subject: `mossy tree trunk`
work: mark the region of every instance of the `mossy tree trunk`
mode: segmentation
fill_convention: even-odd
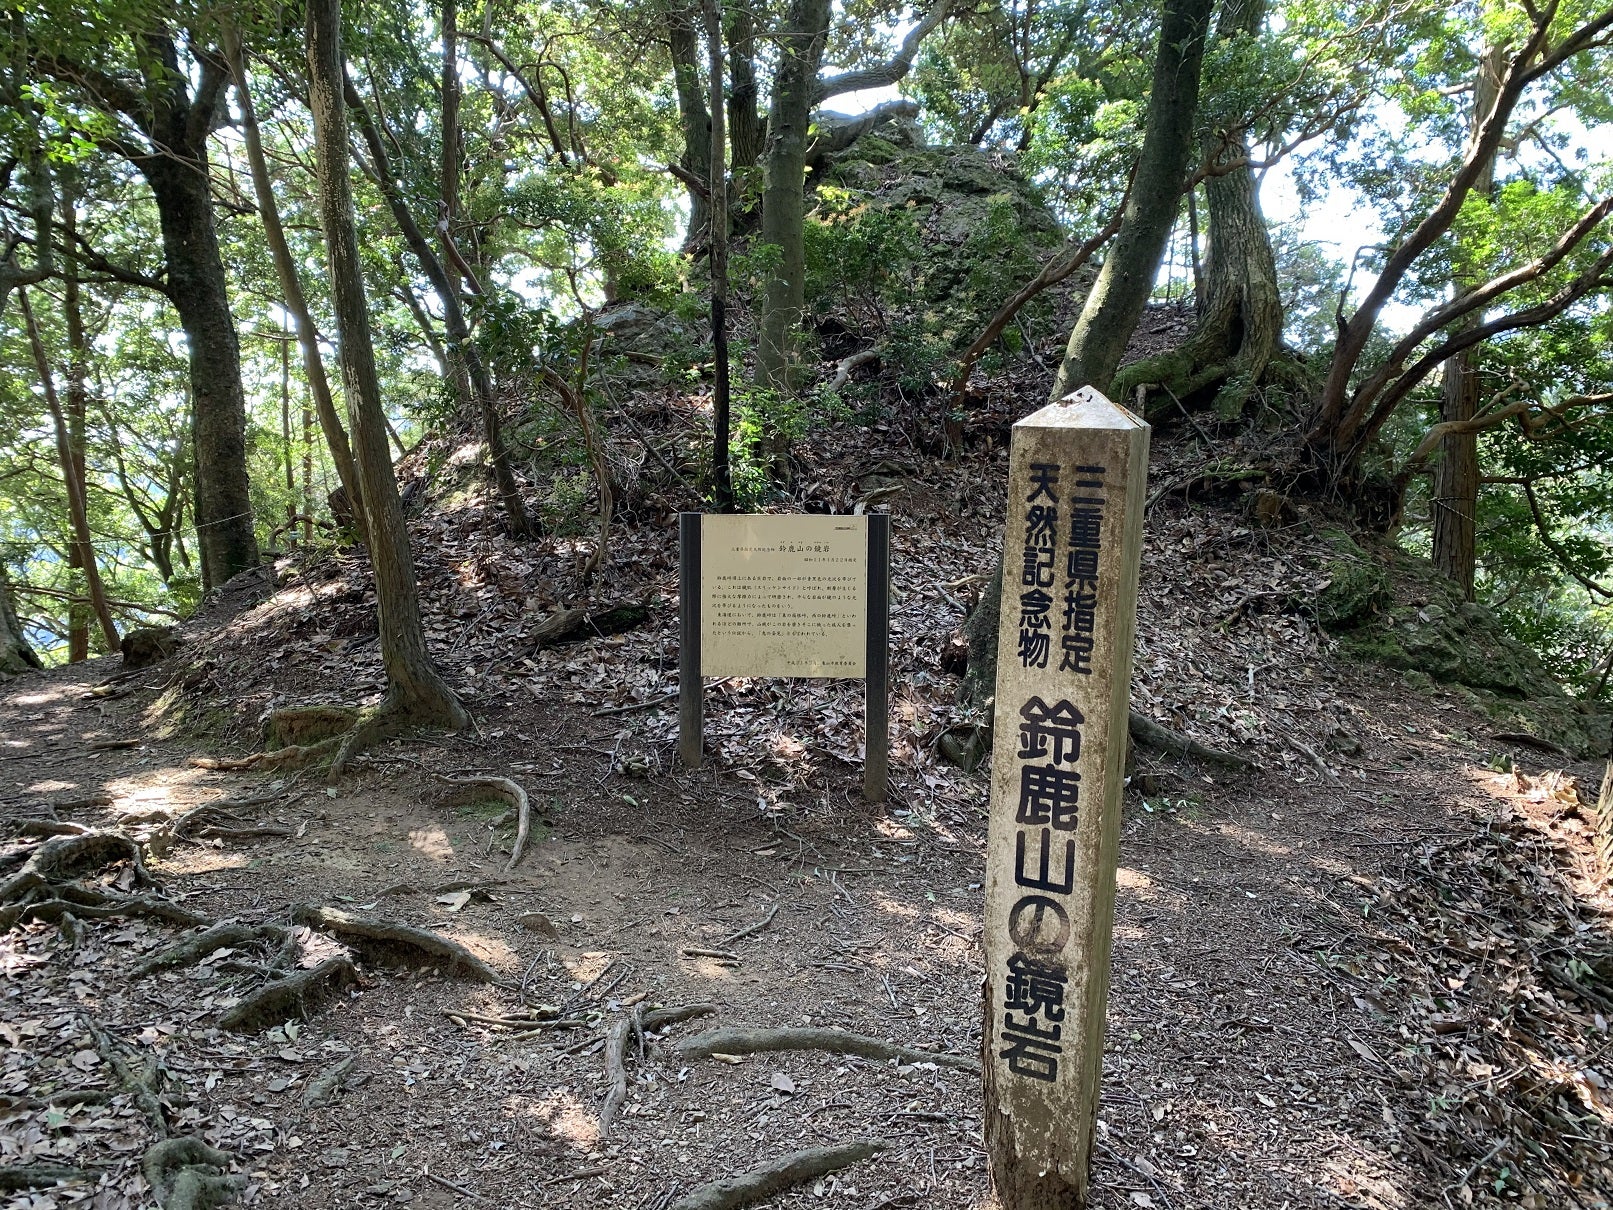
[[[1155,61],[1144,140],[1121,228],[1074,326],[1049,398],[1057,400],[1086,384],[1108,392],[1129,339],[1147,303],[1179,206],[1193,144],[1193,127],[1198,104],[1202,60],[1214,0],[1165,0]]]
[[[319,206],[326,244],[344,384],[352,423],[354,449],[365,507],[376,592],[380,647],[389,687],[383,712],[410,723],[461,728],[469,722],[466,712],[431,663],[421,621],[413,560],[389,450],[354,219],[340,39],[341,0],[308,0],[306,29],[310,107],[314,120]]]
[[[1467,600],[1475,599],[1476,517],[1480,479],[1477,432],[1456,432],[1443,437],[1434,467],[1431,500],[1432,526],[1432,556],[1435,567],[1458,584]],[[1469,348],[1449,359],[1442,366],[1441,421],[1469,422],[1478,414],[1481,393],[1478,372],[1478,348]],[[1482,58],[1475,80],[1470,139],[1476,138],[1483,119],[1495,103],[1504,60],[1500,51],[1492,47]],[[1495,152],[1491,152],[1483,163],[1473,191],[1487,199],[1494,191]],[[1483,322],[1482,311],[1466,316],[1459,327],[1469,328]],[[1468,288],[1459,281],[1452,289],[1457,298]],[[1463,258],[1460,246],[1456,252],[1459,267]]]

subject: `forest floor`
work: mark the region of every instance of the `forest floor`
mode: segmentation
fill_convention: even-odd
[[[133,968],[180,933],[157,919],[86,920],[76,945],[53,924],[26,921],[1,939],[0,1164],[72,1164],[90,1181],[9,1195],[8,1207],[152,1205],[138,1166],[154,1128],[91,1031],[154,1070],[169,1130],[199,1134],[232,1155],[254,1207],[663,1207],[700,1184],[809,1145],[872,1138],[891,1144],[880,1156],[777,1197],[773,1206],[987,1207],[979,1077],[948,1065],[802,1051],[681,1060],[672,1044],[719,1025],[843,1027],[951,1057],[978,1054],[986,781],[939,761],[942,730],[970,723],[946,649],[1001,527],[1002,433],[953,462],[920,453],[895,424],[874,433],[885,450],[848,460],[827,445],[806,454],[809,503],[845,508],[879,486],[894,486],[893,793],[883,807],[860,801],[861,688],[854,682],[728,681],[707,693],[707,766],[693,773],[675,765],[676,503],[631,502],[607,580],[612,598],[649,601],[652,621],[628,634],[536,650],[528,633],[566,594],[576,555],[566,541],[507,542],[477,506],[424,514],[413,523],[433,649],[477,718],[474,732],[387,743],[338,786],[304,775],[199,769],[192,757],[254,751],[265,711],[293,701],[374,699],[381,677],[360,558],[283,559],[277,588],[240,582],[193,624],[175,660],[110,685],[106,660],[7,684],[0,700],[0,813],[11,836],[31,821],[68,821],[152,837],[192,806],[253,798],[243,822],[280,833],[171,842],[147,863],[166,896],[207,917],[286,923],[293,905],[316,903],[440,930],[493,965],[499,985],[367,964],[359,985],[262,1034],[226,1034],[217,1019],[261,978],[244,949],[140,978]],[[1505,1206],[1609,1208],[1613,1184],[1613,898],[1595,860],[1589,815],[1601,769],[1502,741],[1456,697],[1335,658],[1329,638],[1289,600],[1326,579],[1313,515],[1274,530],[1254,527],[1235,503],[1194,501],[1165,492],[1148,517],[1134,703],[1163,723],[1256,760],[1247,773],[1142,753],[1126,802],[1094,1205],[1108,1209]],[[607,1138],[600,1130],[605,1036],[637,1005],[715,1005],[627,1062],[627,1099]],[[433,773],[496,773],[526,787],[539,816],[527,854],[510,873],[502,804],[453,800]],[[1203,458],[1190,442],[1158,443],[1152,477],[1165,488]],[[481,1023],[542,1004],[572,1025],[516,1029]],[[350,1059],[324,1104],[306,1105],[306,1090]],[[100,1089],[99,1104],[48,1094]]]

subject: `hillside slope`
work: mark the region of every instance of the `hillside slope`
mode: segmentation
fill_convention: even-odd
[[[191,758],[253,752],[264,712],[287,702],[373,699],[381,677],[361,558],[283,559],[274,583],[236,581],[167,664],[92,690],[116,669],[89,664],[7,684],[0,714],[0,798],[13,870],[42,834],[87,824],[153,841],[146,867],[170,900],[205,918],[288,924],[294,905],[319,904],[440,930],[492,964],[503,982],[488,986],[370,955],[356,983],[264,1033],[224,1033],[219,1020],[262,984],[273,955],[251,938],[218,947],[199,965],[132,974],[182,930],[152,917],[24,921],[7,934],[0,1161],[81,1170],[48,1204],[149,1205],[137,1161],[158,1130],[200,1135],[227,1152],[253,1206],[661,1205],[695,1185],[813,1143],[882,1137],[892,1150],[774,1204],[975,1207],[986,1199],[977,1077],[942,1063],[789,1052],[724,1062],[680,1057],[671,1046],[713,1025],[837,1026],[964,1059],[976,1052],[985,782],[938,757],[941,735],[979,721],[958,705],[954,633],[1001,530],[1004,414],[975,415],[969,452],[950,462],[920,454],[900,413],[868,429],[828,429],[803,453],[802,506],[844,508],[883,487],[893,514],[893,798],[883,809],[859,802],[860,685],[729,681],[708,692],[709,764],[693,775],[673,762],[676,623],[675,509],[694,503],[647,461],[595,604],[646,602],[650,621],[624,634],[540,648],[540,626],[576,597],[574,539],[508,542],[473,496],[423,510],[413,523],[433,649],[477,716],[472,734],[408,739],[377,750],[354,779],[328,788],[313,775],[197,768]],[[1161,439],[1152,474],[1134,703],[1164,724],[1257,761],[1246,773],[1140,751],[1126,811],[1096,1204],[1103,1207],[1608,1207],[1612,1178],[1613,899],[1593,846],[1596,767],[1519,742],[1468,693],[1353,658],[1316,620],[1341,556],[1324,518],[1300,511],[1257,526],[1244,499],[1190,499],[1198,450]],[[629,1045],[624,1106],[601,1137],[602,1049],[639,1005],[713,1004],[714,1020],[675,1023],[641,1061]],[[523,862],[506,873],[504,804],[455,794],[436,774],[512,777],[533,797],[539,819]],[[116,866],[84,875],[114,897],[134,885]],[[304,967],[324,957],[318,933],[294,933]],[[669,393],[655,405],[669,427],[692,402]],[[110,1055],[151,1082],[132,1091]]]

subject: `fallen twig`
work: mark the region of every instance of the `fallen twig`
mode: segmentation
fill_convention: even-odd
[[[753,935],[761,931],[771,924],[779,909],[779,904],[774,902],[760,921],[739,930],[722,939],[717,943],[718,947],[726,947],[737,941]]]

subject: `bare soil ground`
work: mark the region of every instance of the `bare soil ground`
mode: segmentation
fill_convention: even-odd
[[[0,704],[0,812],[20,856],[27,821],[69,820],[150,838],[199,803],[256,796],[239,825],[283,831],[175,842],[148,862],[167,897],[209,918],[287,923],[293,905],[316,903],[435,929],[460,941],[500,972],[497,986],[369,963],[358,985],[261,1034],[223,1033],[218,1017],[262,979],[250,946],[140,978],[134,967],[183,932],[151,919],[84,920],[76,944],[52,922],[24,922],[1,938],[0,1165],[70,1164],[89,1180],[7,1194],[9,1210],[154,1205],[138,1167],[154,1127],[91,1034],[98,1025],[155,1080],[169,1131],[199,1134],[232,1156],[250,1206],[594,1206],[660,1209],[698,1185],[808,1145],[872,1138],[892,1144],[881,1156],[778,1197],[774,1206],[988,1206],[978,1077],[942,1064],[796,1052],[681,1061],[670,1046],[714,1025],[843,1027],[943,1055],[978,1051],[984,779],[940,762],[935,745],[945,727],[969,724],[943,653],[1000,525],[1000,448],[940,463],[889,432],[886,455],[822,474],[814,504],[845,506],[880,483],[896,483],[893,799],[880,808],[859,801],[860,685],[729,681],[708,696],[708,767],[690,774],[672,761],[676,572],[670,510],[646,501],[621,535],[610,596],[651,602],[652,623],[630,634],[534,651],[525,633],[567,595],[568,543],[508,544],[475,508],[420,518],[415,533],[435,651],[477,714],[475,733],[391,743],[335,787],[310,775],[221,773],[192,766],[196,753],[252,751],[263,711],[292,700],[363,700],[381,683],[359,559],[283,565],[277,593],[235,584],[171,663],[90,694],[116,668],[104,661],[10,683]],[[1252,528],[1236,507],[1183,501],[1163,498],[1150,517],[1135,702],[1162,722],[1260,762],[1252,774],[1140,755],[1127,799],[1095,1205],[1106,1208],[1613,1206],[1613,902],[1592,850],[1589,810],[1601,771],[1502,743],[1455,696],[1415,691],[1384,670],[1338,663],[1314,622],[1283,601],[1324,575],[1308,515],[1284,532]],[[635,1005],[715,1005],[628,1058],[628,1098],[607,1138],[600,1133],[604,1037]],[[495,773],[522,783],[541,810],[528,856],[509,874],[503,804],[451,802],[433,773]],[[517,1029],[483,1023],[543,1005],[567,1024]],[[1170,484],[1197,452],[1156,450],[1155,481]],[[309,1086],[331,1075],[329,1100],[306,1105]]]

